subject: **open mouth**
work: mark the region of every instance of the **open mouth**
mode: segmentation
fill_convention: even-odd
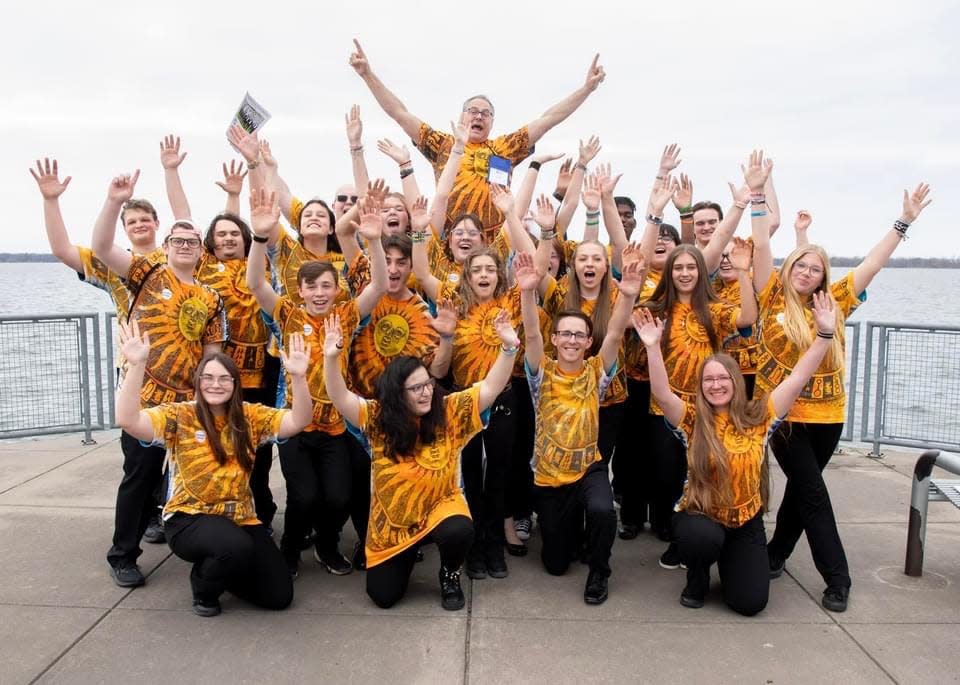
[[[398,230],[400,226],[400,222],[399,218],[393,217],[392,218],[388,218],[386,222],[386,226],[391,229]]]
[[[474,132],[482,132],[483,130],[483,124],[480,122],[475,122],[470,125],[470,130]]]
[[[655,247],[654,253],[659,255],[666,254],[667,250],[666,246],[662,244],[657,244]]]

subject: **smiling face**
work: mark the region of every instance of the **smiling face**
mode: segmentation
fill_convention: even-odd
[[[574,257],[574,268],[582,293],[594,293],[599,291],[604,277],[607,271],[607,257],[605,248],[597,243],[587,242],[578,245]]]
[[[302,279],[298,284],[298,291],[305,304],[306,311],[312,316],[322,316],[327,314],[332,308],[339,290],[336,278],[331,272],[325,271],[312,280]]]
[[[694,292],[699,278],[699,272],[696,260],[693,256],[687,253],[680,253],[674,261],[671,275],[674,286],[679,294],[689,296]]]
[[[471,259],[466,277],[475,297],[480,302],[485,302],[493,299],[498,283],[498,271],[495,259],[488,255],[479,255]]]
[[[668,233],[661,233],[655,245],[654,255],[650,265],[653,270],[662,272],[668,257],[670,253],[677,245],[672,236]]]
[[[587,323],[579,317],[562,317],[557,321],[556,329],[551,335],[551,341],[556,349],[558,361],[573,365],[583,360],[587,351],[591,348],[593,341]]]
[[[393,194],[384,197],[381,214],[384,220],[383,236],[399,234],[405,234],[409,226],[409,217],[402,199]]]
[[[464,121],[468,131],[468,142],[473,143],[482,143],[488,139],[492,127],[494,115],[492,103],[481,97],[476,97],[467,101],[463,109]]]
[[[169,264],[176,268],[192,271],[198,263],[201,251],[201,242],[199,234],[194,230],[182,225],[174,225],[164,244],[164,250]]]
[[[408,409],[416,416],[424,416],[430,411],[435,389],[435,382],[424,367],[420,366],[407,377],[403,384],[404,401]]]
[[[387,294],[393,296],[397,296],[405,293],[409,277],[412,271],[412,266],[411,259],[404,255],[402,251],[396,248],[390,248],[385,251],[388,279]]]
[[[720,220],[720,216],[716,210],[712,208],[705,208],[696,211],[693,217],[695,238],[698,246],[702,248],[706,246],[715,231]]]
[[[806,252],[798,257],[789,270],[789,279],[792,286],[797,293],[803,296],[809,296],[823,283],[825,275],[825,269],[823,261],[819,255],[814,252]]]
[[[463,264],[470,253],[483,245],[483,233],[473,220],[464,218],[453,226],[448,235],[448,246],[456,264]]]
[[[158,223],[151,213],[141,209],[132,208],[123,211],[123,227],[131,244],[136,252],[140,252],[140,248],[152,248],[155,244]]]
[[[726,245],[722,254],[719,269],[720,278],[726,283],[730,283],[738,280],[738,275],[731,262],[729,256],[734,246],[733,240]]]
[[[234,222],[226,219],[221,219],[214,224],[213,233],[214,253],[219,260],[225,261],[244,257],[244,242],[241,230]]]
[[[719,362],[711,360],[704,364],[701,374],[701,388],[704,396],[709,404],[715,409],[727,409],[734,396],[734,380],[726,368]]]
[[[223,408],[230,400],[235,391],[236,381],[225,366],[215,359],[212,359],[205,364],[200,373],[199,378],[200,391],[204,400],[215,413],[222,413],[216,409]]]
[[[320,237],[324,237],[332,234],[332,227],[330,221],[329,213],[326,207],[317,202],[310,202],[301,210],[300,227],[300,234],[305,238],[313,236]]]

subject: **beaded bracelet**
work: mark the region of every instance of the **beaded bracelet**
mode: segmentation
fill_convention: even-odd
[[[518,345],[510,347],[507,347],[503,344],[501,344],[500,348],[503,353],[509,356],[514,356],[521,347]]]
[[[897,218],[894,223],[893,228],[900,236],[903,241],[907,239],[906,233],[910,224],[909,224]]]
[[[426,242],[427,237],[427,233],[423,231],[412,231],[410,235],[412,243],[422,243]]]

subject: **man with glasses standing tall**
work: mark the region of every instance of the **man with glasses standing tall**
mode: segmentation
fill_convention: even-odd
[[[449,229],[454,218],[469,212],[479,216],[490,245],[504,218],[490,198],[489,182],[508,186],[507,178],[513,167],[531,154],[535,145],[549,130],[569,117],[587,98],[606,77],[597,54],[589,67],[584,83],[571,94],[525,126],[512,133],[489,139],[496,110],[487,95],[475,95],[463,103],[461,121],[468,129],[468,138],[449,200],[444,230]],[[354,40],[356,50],[350,55],[349,63],[364,81],[385,113],[397,122],[432,165],[438,179],[453,149],[455,140],[454,135],[436,130],[408,111],[400,99],[387,88],[371,69],[366,55],[358,41]]]
[[[94,227],[92,245],[95,254],[113,273],[124,274],[130,297],[129,317],[137,319],[141,330],[150,335],[151,347],[140,397],[142,408],[169,402],[187,401],[193,398],[193,374],[204,353],[219,350],[228,329],[221,299],[215,291],[195,281],[194,273],[201,254],[201,236],[189,220],[176,221],[163,243],[165,257],[156,254],[134,255],[114,244],[116,224],[122,206],[131,197],[139,175],[138,171],[131,175],[117,176],[110,184],[107,199]],[[152,494],[161,479],[165,451],[162,447],[146,446],[125,432],[121,434],[124,476],[118,488],[113,543],[107,555],[114,582],[123,588],[144,585],[145,579],[136,562],[141,552],[139,542],[156,505]]]

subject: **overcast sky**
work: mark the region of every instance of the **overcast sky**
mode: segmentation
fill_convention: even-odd
[[[900,214],[902,190],[922,180],[931,183],[933,200],[896,254],[903,256],[959,256],[960,238],[949,203],[960,188],[960,83],[957,2],[806,2],[800,7],[751,2],[642,4],[625,2],[472,4],[443,2],[339,3],[135,3],[107,0],[94,4],[17,3],[5,9],[2,87],[7,145],[1,168],[0,199],[7,212],[0,252],[49,251],[43,231],[41,198],[27,170],[38,156],[58,157],[61,171],[74,179],[61,201],[72,240],[86,245],[112,175],[142,169],[137,195],[155,201],[165,231],[172,218],[163,191],[158,142],[166,132],[179,133],[189,154],[181,170],[195,219],[203,224],[222,207],[220,164],[234,157],[224,138],[225,125],[247,90],[274,115],[264,131],[295,194],[331,198],[336,186],[351,179],[343,119],[352,102],[361,105],[369,170],[399,188],[395,164],[375,151],[378,136],[403,141],[402,131],[384,115],[347,62],[354,35],[362,41],[375,72],[422,119],[445,130],[466,96],[486,92],[497,106],[494,134],[515,130],[580,85],[593,54],[599,52],[608,78],[577,113],[542,139],[538,150],[574,153],[578,139],[596,132],[604,146],[599,158],[625,174],[618,189],[643,205],[664,143],[676,141],[684,147],[681,168],[693,178],[696,198],[731,203],[726,181],[741,181],[739,165],[754,146],[773,156],[784,221],[773,247],[780,255],[792,248],[792,221],[797,209],[809,209],[815,218],[809,237],[837,255],[863,255]],[[433,194],[429,165],[413,153],[422,190]],[[541,174],[543,191],[552,191],[557,163]]]

